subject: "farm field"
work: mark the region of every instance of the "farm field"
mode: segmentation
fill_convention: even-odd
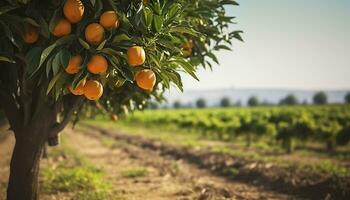
[[[123,119],[116,123],[102,118],[88,121],[88,124],[132,135],[128,142],[138,141],[134,137],[156,141],[155,144],[147,142],[139,144],[157,150],[165,148],[165,152],[172,152],[177,157],[187,157],[190,162],[194,162],[198,165],[213,171],[218,175],[233,180],[239,180],[249,184],[256,183],[277,191],[314,198],[323,198],[328,195],[341,199],[349,196],[349,182],[350,150],[348,142],[349,138],[349,106],[331,105],[327,106],[266,107],[257,108],[211,109],[157,110],[149,110],[142,112],[138,112]],[[157,142],[164,143],[165,147],[159,146]],[[168,144],[172,147],[168,150]]]
[[[62,143],[60,147],[48,148],[48,158],[43,159],[40,176],[42,200],[63,199],[95,200],[114,199],[213,199],[322,199],[328,197],[334,199],[347,199],[350,194],[350,170],[350,148],[346,141],[346,124],[349,111],[349,106],[299,106],[297,107],[274,107],[215,109],[151,110],[135,113],[114,121],[98,115],[94,119],[84,120],[73,129],[67,127],[62,135]],[[12,135],[3,127],[1,145],[0,181],[0,199],[4,199],[11,150],[14,142]],[[327,117],[327,124],[337,123],[341,128],[329,133],[334,134],[334,147],[330,150],[325,139],[318,137],[321,117]],[[259,129],[249,129],[247,125],[244,130],[251,130],[249,146],[246,132],[240,131],[241,123],[247,115],[264,118],[256,121],[250,120],[250,126],[257,127],[255,122],[259,120]],[[292,115],[295,119],[288,123],[290,129],[284,127],[279,129],[278,123],[271,122],[270,118],[282,115]],[[299,137],[307,132],[297,133],[292,125],[296,121],[310,124],[310,135]],[[291,149],[279,138],[285,129],[290,130],[289,135],[293,145]],[[197,119],[207,120],[207,128],[201,128]],[[229,122],[235,122],[234,129],[229,129]],[[310,118],[295,117],[300,113]],[[260,129],[260,133],[252,132]],[[224,119],[226,123],[219,123]],[[271,132],[266,131],[267,126]]]
[[[326,107],[266,108],[258,108],[186,110],[163,110],[139,112],[123,118],[116,122],[100,116],[90,120],[85,120],[73,129],[67,127],[63,134],[61,147],[48,148],[48,158],[43,160],[40,178],[42,185],[41,193],[44,200],[59,199],[181,199],[318,199],[328,197],[335,199],[345,199],[349,197],[349,178],[350,174],[349,145],[338,146],[331,152],[327,151],[327,147],[322,140],[302,142],[299,138],[295,138],[293,152],[288,152],[279,140],[273,141],[272,137],[277,137],[278,133],[261,136],[251,133],[252,139],[249,148],[244,133],[236,135],[232,132],[223,132],[218,136],[214,128],[204,133],[197,127],[182,127],[178,124],[160,123],[152,120],[166,117],[168,121],[182,114],[182,120],[186,119],[187,114],[193,115],[199,113],[203,118],[207,112],[213,117],[217,113],[247,113],[252,111],[256,113],[269,110],[304,110],[315,109],[319,112],[336,111],[340,113],[348,113],[347,106],[328,106]],[[10,154],[14,141],[11,134],[2,134],[1,151],[2,162],[0,176],[1,183],[0,198],[4,199]]]

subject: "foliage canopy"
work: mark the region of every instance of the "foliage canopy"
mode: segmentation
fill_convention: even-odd
[[[2,90],[6,90],[10,94],[17,94],[15,99],[21,106],[22,98],[30,98],[35,101],[40,100],[47,100],[52,103],[61,102],[63,112],[68,112],[75,97],[67,87],[71,85],[74,90],[83,82],[87,80],[97,80],[103,87],[103,95],[98,101],[106,111],[118,113],[137,108],[145,108],[147,100],[153,97],[158,100],[163,100],[162,93],[173,84],[181,90],[183,89],[180,72],[184,72],[197,79],[195,72],[198,67],[211,68],[213,63],[218,63],[215,52],[222,49],[229,50],[233,39],[243,40],[240,35],[241,31],[230,31],[229,25],[233,23],[234,17],[227,16],[225,7],[229,5],[239,5],[233,0],[153,0],[149,1],[133,0],[81,0],[71,0],[66,2],[78,2],[81,7],[73,12],[83,13],[80,19],[72,21],[66,13],[65,0],[55,1],[23,0],[8,0],[0,2],[0,31],[1,35],[0,62],[2,69],[0,80]],[[152,91],[143,89],[137,86],[135,79],[136,74],[143,69],[149,69],[155,72],[156,82]],[[145,54],[144,62],[136,67],[129,65],[127,51],[133,46],[139,46],[144,50]],[[92,57],[98,55],[103,56],[108,63],[107,69],[93,74],[89,67],[89,63]],[[104,15],[106,11],[114,13],[118,24],[113,28],[101,29],[99,24],[100,16]],[[77,64],[76,73],[67,73],[66,67],[71,64],[71,58],[77,55],[81,55],[81,62]],[[90,37],[95,37],[97,32],[101,32],[103,38],[92,42]],[[93,24],[94,31],[90,32],[85,28]],[[86,101],[85,105],[95,105],[93,101]],[[60,34],[55,34],[59,26]]]

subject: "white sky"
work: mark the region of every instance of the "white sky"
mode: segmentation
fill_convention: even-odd
[[[213,71],[199,70],[198,75],[202,81],[198,82],[188,77],[184,77],[185,90],[196,89],[235,88],[278,88],[301,89],[350,89],[350,0],[239,0],[240,6],[228,9],[229,14],[237,17],[238,25],[231,26],[235,30],[243,30],[245,43],[235,42],[233,52],[223,51],[217,54],[221,65],[214,67]]]

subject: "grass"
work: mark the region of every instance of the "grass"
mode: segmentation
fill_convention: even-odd
[[[350,170],[343,165],[339,164],[343,159],[349,156],[345,155],[339,159],[339,156],[333,156],[322,153],[308,151],[304,149],[295,151],[292,155],[296,158],[288,160],[283,158],[289,155],[283,153],[284,151],[277,145],[270,145],[265,141],[253,143],[251,148],[247,149],[245,146],[245,142],[242,138],[238,138],[233,142],[226,142],[211,140],[201,137],[200,133],[190,132],[183,130],[179,130],[173,127],[162,126],[158,127],[150,126],[145,127],[140,125],[130,125],[120,121],[117,123],[101,119],[99,119],[86,121],[90,124],[110,129],[121,131],[129,134],[136,135],[152,139],[157,139],[171,144],[180,145],[192,148],[205,148],[211,151],[231,155],[236,157],[240,157],[273,163],[281,167],[291,167],[289,166],[297,167],[304,170],[308,170],[311,172],[322,173],[339,176],[346,176],[350,174]],[[307,158],[316,158],[310,160]]]
[[[122,176],[130,178],[144,177],[148,175],[148,172],[146,168],[140,167],[134,167],[136,168],[131,168],[126,170],[122,172]]]
[[[239,170],[235,168],[231,167],[233,168],[229,168],[228,170],[229,174],[229,177],[234,178],[239,174]]]
[[[63,138],[61,147],[56,148],[49,152],[50,158],[54,160],[54,164],[50,164],[44,167],[41,171],[42,190],[44,194],[56,194],[60,192],[73,194],[73,200],[103,200],[112,199],[116,192],[112,187],[110,182],[106,181],[104,172],[100,169],[95,167],[86,160],[85,158],[78,154],[68,146]],[[67,157],[64,159],[61,157]],[[118,199],[117,197],[113,199]]]
[[[116,146],[116,142],[114,140],[106,138],[102,138],[101,141],[102,145],[104,145],[106,147],[110,148],[114,148]]]

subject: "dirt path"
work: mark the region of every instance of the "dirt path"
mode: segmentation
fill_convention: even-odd
[[[203,200],[210,199],[214,200],[225,199],[294,199],[293,197],[265,190],[254,186],[241,183],[228,181],[226,179],[218,177],[205,170],[199,168],[182,160],[176,160],[172,157],[166,156],[161,156],[159,152],[141,148],[127,143],[119,142],[112,145],[106,145],[100,134],[91,132],[83,134],[78,131],[68,131],[67,137],[73,147],[91,161],[102,168],[107,171],[108,177],[122,193],[123,198],[130,200],[155,200],[196,199]],[[126,173],[138,168],[146,169],[147,173],[145,176],[132,178],[125,176]]]
[[[120,199],[131,200],[213,200],[236,199],[295,199],[293,197],[265,190],[265,189],[239,182],[228,181],[224,178],[213,175],[208,171],[200,168],[181,159],[176,160],[172,157],[163,155],[159,152],[143,148],[121,141],[115,141],[105,138],[98,133],[93,131],[88,133],[76,130],[67,129],[65,135],[67,144],[90,162],[106,171],[106,177],[119,192]],[[8,137],[0,143],[0,199],[5,199],[5,188],[8,175],[8,166],[14,141],[13,137]]]

